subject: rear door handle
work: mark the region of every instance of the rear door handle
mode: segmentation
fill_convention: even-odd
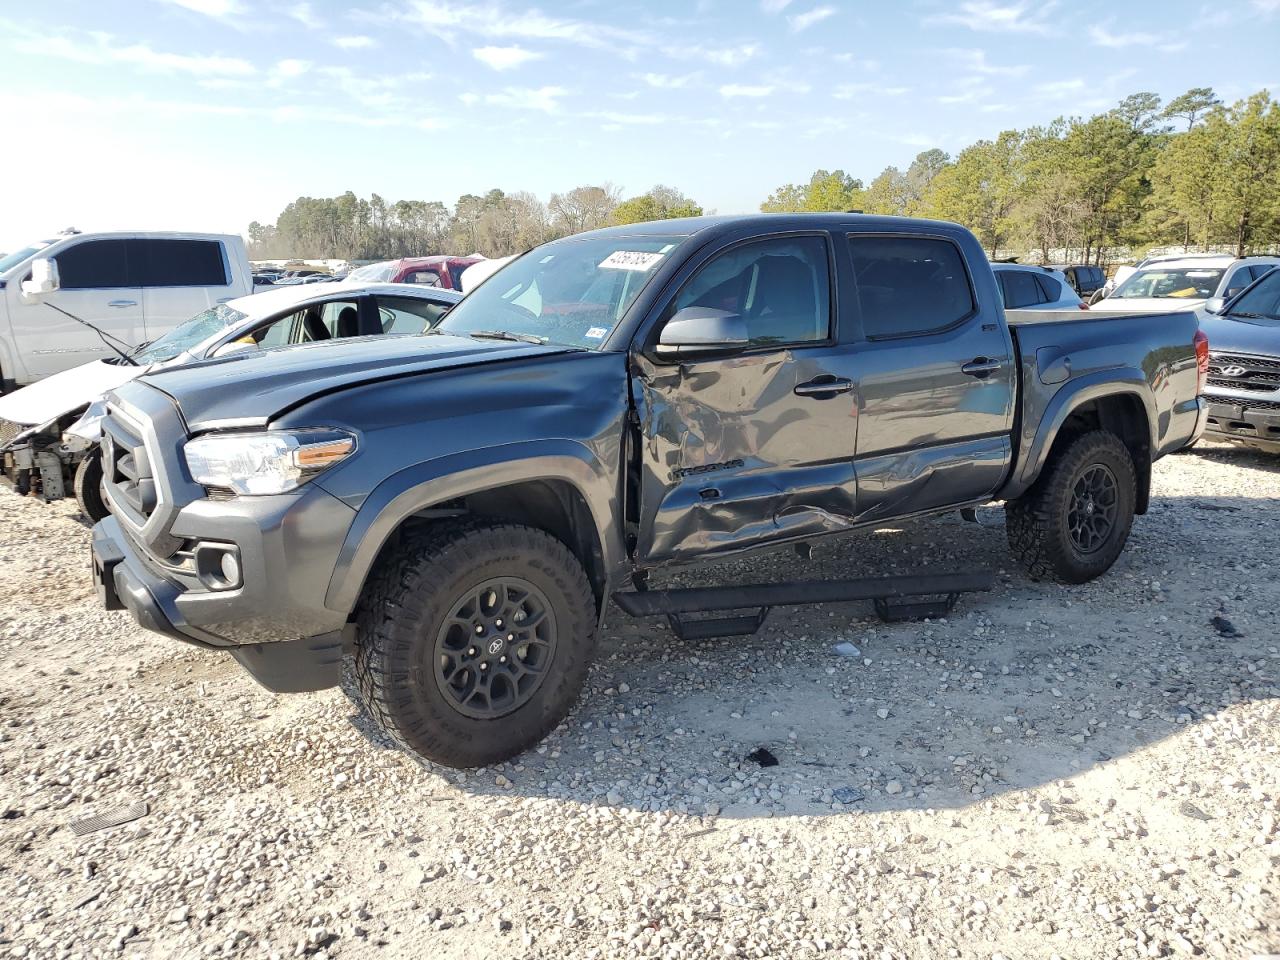
[[[812,396],[824,399],[852,391],[854,385],[850,379],[828,376],[823,376],[802,384],[797,385],[794,389],[794,393],[799,396]]]
[[[1004,364],[1002,360],[984,358],[980,357],[961,366],[961,370],[964,374],[978,378],[984,379],[1002,368]]]
[[[120,308],[136,306],[138,301],[132,300],[113,300],[108,303],[108,306],[115,308]]]

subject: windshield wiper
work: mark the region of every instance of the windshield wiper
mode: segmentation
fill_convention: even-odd
[[[43,301],[44,305],[58,312],[95,332],[106,346],[118,355],[121,360],[128,365],[137,366],[139,365],[132,355],[134,347],[91,323],[47,301]]]
[[[466,336],[479,339],[490,339],[546,345],[548,338],[529,334],[497,330],[487,330],[470,332]]]
[[[1280,315],[1238,311],[1232,311],[1226,315],[1248,319],[1257,319],[1280,320]]]

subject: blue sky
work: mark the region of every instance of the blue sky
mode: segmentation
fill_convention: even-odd
[[[71,224],[83,229],[150,228],[242,231],[251,219],[270,220],[297,195],[359,194],[453,202],[459,194],[498,187],[547,195],[583,183],[614,182],[629,195],[665,182],[720,212],[752,211],[775,186],[837,166],[869,181],[889,162],[904,166],[920,150],[937,145],[950,152],[1002,130],[1105,109],[1127,93],[1149,89],[1169,98],[1193,86],[1212,86],[1228,101],[1265,87],[1280,91],[1280,0],[1116,2],[1112,0],[903,0],[893,4],[828,0],[652,0],[644,5],[588,0],[560,3],[283,0],[0,0],[0,100],[6,118],[0,182],[8,187],[0,219],[0,251]]]

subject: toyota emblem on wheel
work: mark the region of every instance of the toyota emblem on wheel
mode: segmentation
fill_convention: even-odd
[[[488,652],[492,655],[497,653],[502,649],[504,642],[501,638],[495,638],[490,643],[488,647]]]

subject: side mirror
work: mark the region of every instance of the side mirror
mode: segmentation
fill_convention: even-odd
[[[1214,297],[1207,300],[1204,305],[1205,312],[1211,314],[1220,314],[1226,302],[1227,298],[1221,297]]]
[[[22,282],[21,287],[22,294],[26,297],[34,298],[57,291],[60,287],[59,273],[56,260],[52,258],[37,258],[31,262],[31,278]]]
[[[246,343],[240,340],[234,340],[217,347],[210,355],[211,358],[221,358],[259,349],[259,344],[251,342]]]
[[[679,310],[664,326],[656,346],[658,356],[668,359],[730,353],[744,349],[750,344],[745,319],[737,313],[712,308],[694,306]]]

